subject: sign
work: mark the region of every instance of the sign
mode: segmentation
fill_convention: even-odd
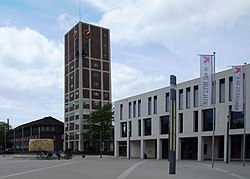
[[[244,95],[243,93],[244,89],[243,72],[244,74],[244,66],[236,66],[232,68],[233,72],[233,102],[232,111],[236,111],[241,112],[243,111]]]
[[[200,93],[200,102],[201,106],[205,106],[210,107],[212,104],[212,80],[213,70],[212,55],[200,55],[200,84],[201,82],[200,88],[201,86]]]

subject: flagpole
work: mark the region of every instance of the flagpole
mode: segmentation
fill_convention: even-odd
[[[215,52],[213,52],[214,61],[212,62],[214,62],[213,67],[213,84],[212,88],[213,86],[212,92],[213,104],[212,109],[213,107],[213,127],[212,142],[212,169],[214,166],[214,140],[215,136],[214,138],[215,132],[215,89],[216,91],[215,86]]]
[[[244,102],[243,105],[244,103],[243,109],[244,107],[244,127],[243,142],[243,167],[245,167],[245,147],[246,131],[246,63],[244,63],[244,73],[242,74],[245,74],[244,83],[243,82],[244,86],[243,85],[244,89],[242,90],[244,90],[243,94],[244,98]]]

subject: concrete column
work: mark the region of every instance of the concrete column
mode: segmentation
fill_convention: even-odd
[[[127,141],[127,158],[128,160],[130,156],[129,156],[131,151],[130,150],[130,142],[128,138]]]
[[[119,156],[119,142],[115,142],[114,147],[114,156],[117,157]]]
[[[198,136],[198,145],[197,156],[197,160],[200,161],[202,160],[202,145],[203,147],[202,137],[200,136]]]
[[[161,141],[158,137],[157,139],[157,157],[158,161],[160,159],[162,159],[162,139]]]
[[[177,134],[176,141],[176,160],[180,160],[181,158],[181,142],[180,144],[181,141],[178,136]]]
[[[140,158],[143,159],[144,159],[145,145],[144,141],[145,140],[141,139],[141,151],[140,156],[141,154]]]

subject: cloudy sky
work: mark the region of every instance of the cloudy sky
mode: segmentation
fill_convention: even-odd
[[[216,51],[216,71],[228,70],[228,65],[242,64],[245,62],[250,63],[250,0],[133,0],[81,0],[81,4],[78,0],[0,0],[0,7],[0,121],[5,121],[9,117],[12,127],[50,115],[63,121],[63,65],[64,57],[63,44],[64,34],[80,20],[109,28],[111,32],[112,78],[113,101],[170,85],[169,84],[169,75],[176,74],[178,83],[199,77],[199,58],[196,54],[211,54]]]

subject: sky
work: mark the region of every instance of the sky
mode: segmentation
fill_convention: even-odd
[[[244,0],[124,0],[4,0],[0,0],[0,7],[0,121],[10,120],[10,124],[14,127],[47,116],[51,116],[63,121],[64,71],[63,65],[64,59],[64,35],[76,24],[81,21],[100,26],[110,29],[111,39],[112,102],[121,99],[164,87],[169,86],[169,79],[172,74],[177,76],[177,84],[199,77],[200,67],[198,54],[212,54],[216,51],[216,72],[227,70],[232,65],[250,63],[250,0]]]

